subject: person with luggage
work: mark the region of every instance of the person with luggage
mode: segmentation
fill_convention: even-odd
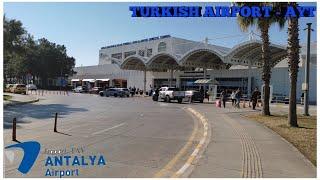
[[[240,104],[241,94],[240,88],[238,88],[235,94],[236,103],[235,107],[238,108],[240,108]]]
[[[224,108],[225,108],[226,105],[227,95],[225,90],[224,89],[221,93],[220,99],[222,103]]]
[[[258,88],[255,88],[251,96],[252,108],[254,110],[255,110],[259,96],[260,96],[260,92],[259,92]]]

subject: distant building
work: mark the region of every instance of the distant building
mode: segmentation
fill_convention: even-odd
[[[70,78],[71,82],[73,86],[81,85],[111,87],[134,87],[149,90],[154,87],[165,86],[175,86],[185,89],[199,89],[199,84],[194,83],[196,80],[205,78],[218,81],[217,92],[224,88],[230,90],[240,88],[246,94],[250,94],[253,89],[257,87],[261,90],[263,83],[261,79],[261,42],[257,40],[250,40],[239,44],[231,48],[213,45],[206,42],[198,42],[169,36],[168,35],[103,47],[99,51],[99,64],[95,66],[87,66],[73,68],[78,73]],[[288,97],[290,85],[287,60],[285,59],[286,53],[286,47],[274,44],[271,44],[272,57],[269,62],[273,65],[271,83],[273,96],[282,97]],[[316,103],[316,42],[311,44],[311,50],[310,101]],[[298,79],[297,94],[297,98],[300,98],[302,92],[301,88],[304,77],[305,46],[302,45],[300,55],[301,59]]]

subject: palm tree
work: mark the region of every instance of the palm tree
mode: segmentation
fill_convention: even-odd
[[[271,64],[269,60],[271,59],[270,49],[269,44],[270,46],[269,35],[269,29],[271,25],[275,23],[278,24],[281,29],[284,27],[285,22],[285,18],[281,17],[275,15],[275,10],[279,9],[283,3],[278,3],[256,2],[238,2],[240,3],[236,3],[240,6],[250,6],[248,7],[255,6],[272,6],[273,8],[272,12],[270,13],[270,17],[265,17],[255,18],[248,16],[250,17],[244,17],[238,16],[237,20],[240,27],[242,31],[247,31],[249,27],[253,26],[257,26],[260,31],[261,35],[262,43],[262,53],[261,57],[263,62],[262,73],[262,79],[264,82],[264,90],[263,88],[264,93],[263,108],[262,114],[270,116],[269,100],[270,98],[270,90],[271,68]]]
[[[299,30],[298,19],[297,17],[295,18],[289,18],[288,23],[288,45],[287,49],[288,57],[289,70],[290,82],[290,92],[289,105],[288,122],[289,126],[294,127],[298,127],[297,119],[296,104],[296,96],[297,80],[299,65],[299,48],[300,50],[299,41]],[[296,6],[296,3],[290,3],[291,6]]]

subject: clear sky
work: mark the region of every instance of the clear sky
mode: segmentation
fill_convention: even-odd
[[[194,5],[203,6],[230,5],[230,3],[145,3],[112,3],[108,2],[92,3],[81,3],[77,2],[69,3],[64,2],[56,3],[43,3],[37,2],[29,3],[22,2],[18,3],[4,3],[4,12],[7,18],[21,20],[25,28],[37,39],[44,37],[53,42],[60,44],[64,44],[67,48],[68,55],[76,58],[76,66],[94,65],[98,64],[99,49],[104,46],[168,34],[172,36],[198,41],[202,41],[207,37],[211,39],[209,43],[213,44],[231,47],[238,43],[248,39],[238,26],[235,18],[203,18],[132,18],[129,9],[129,5]],[[287,38],[287,27],[281,30],[277,26],[273,26],[270,30],[270,34],[271,42],[279,44],[286,44]],[[305,44],[306,38],[306,31],[303,31],[308,21],[314,24],[312,26],[315,30],[312,36],[312,41],[316,41],[316,17],[312,18],[300,18],[300,42]],[[301,5],[316,5],[315,3],[311,4],[302,3]],[[229,38],[221,38],[219,37],[233,36]],[[254,26],[253,31],[258,32]]]

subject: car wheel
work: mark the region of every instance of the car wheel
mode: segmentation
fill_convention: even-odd
[[[118,95],[119,94],[114,94],[114,97],[117,97]]]
[[[171,102],[169,95],[168,97],[167,95],[165,101],[169,103]]]
[[[203,103],[203,99],[198,102]]]
[[[103,97],[104,93],[102,92],[98,94],[101,95],[99,96]]]

